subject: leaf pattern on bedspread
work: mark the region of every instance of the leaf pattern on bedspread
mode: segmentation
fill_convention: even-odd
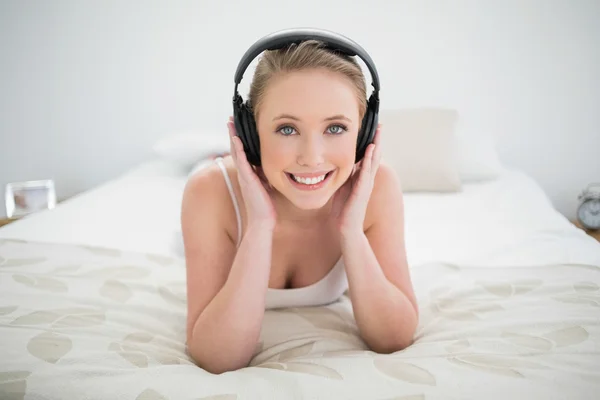
[[[344,331],[352,334],[352,329],[344,319],[337,313],[328,308],[310,307],[295,307],[289,309],[289,311],[305,319],[317,328],[324,329],[328,329],[338,331]]]
[[[309,354],[314,347],[316,342],[310,342],[303,345],[297,347],[293,347],[280,353],[276,359],[278,361],[284,361],[303,356]]]
[[[69,337],[63,334],[52,332],[43,332],[34,337],[28,342],[27,349],[31,355],[49,363],[55,364],[71,350],[73,346],[72,341]]]
[[[102,256],[113,257],[119,257],[123,254],[121,250],[96,246],[79,245],[79,247],[88,251],[96,255]]]
[[[100,310],[75,307],[71,308],[35,311],[18,317],[11,322],[12,325],[30,326],[31,325],[44,325],[51,324],[52,328],[76,328],[89,327],[102,324],[105,319],[105,313]]]
[[[501,334],[502,338],[517,345],[525,347],[545,353],[550,351],[556,347],[562,347],[579,344],[585,341],[590,337],[586,329],[580,326],[573,326],[566,328],[548,332],[535,336],[535,335],[516,333],[505,332]]]
[[[550,351],[554,346],[553,342],[546,338],[538,336],[523,334],[505,332],[501,334],[502,338],[519,346],[521,346],[544,352]]]
[[[491,354],[473,354],[461,356],[448,357],[448,361],[460,365],[466,366],[482,372],[497,374],[510,377],[522,378],[526,376],[519,370],[536,369],[543,369],[548,367],[536,362],[528,360],[522,357]]]
[[[471,347],[470,342],[466,339],[460,339],[450,344],[445,347],[447,354],[462,353],[468,351]]]
[[[589,338],[589,334],[586,329],[580,326],[574,326],[566,328],[549,332],[543,335],[554,342],[557,347],[562,347],[579,344]]]
[[[4,307],[0,307],[0,316],[10,314],[18,309],[18,306],[8,306]]]
[[[158,392],[152,389],[146,389],[136,397],[136,400],[169,400],[169,399]]]
[[[160,336],[141,331],[129,334],[120,341],[113,342],[108,346],[108,350],[116,353],[130,364],[139,368],[147,368],[154,361],[162,365],[169,365],[192,364],[185,353],[185,346],[180,344],[174,345]]]
[[[46,257],[21,258],[4,258],[0,257],[0,267],[15,267],[28,266],[35,265],[47,261]]]
[[[166,302],[171,304],[177,306],[185,305],[187,301],[187,297],[185,291],[185,285],[181,283],[176,282],[159,286],[157,290],[160,295]]]
[[[573,286],[576,292],[584,293],[589,292],[595,292],[600,290],[600,286],[593,282],[585,281],[581,282],[576,282]]]
[[[542,285],[542,280],[536,279],[528,279],[526,280],[516,280],[508,282],[492,282],[482,281],[478,282],[484,289],[498,297],[508,297],[526,294],[527,293],[538,288]]]
[[[197,400],[237,400],[239,395],[235,394],[220,394],[218,395],[213,395],[205,397],[194,399]]]
[[[472,296],[462,296],[455,293],[443,291],[438,288],[433,288],[430,294],[431,301],[430,306],[435,314],[445,318],[464,321],[477,320],[483,318],[486,314],[504,311],[504,309],[501,305],[489,300],[485,298],[479,298]]]
[[[376,357],[373,361],[374,367],[380,372],[390,377],[407,382],[419,384],[436,386],[436,379],[430,372],[418,366],[393,357]]]
[[[270,362],[262,364],[256,366],[260,368],[268,368],[286,371],[309,374],[330,379],[343,380],[344,378],[334,369],[313,363],[305,362],[284,362],[280,363]]]
[[[600,287],[596,283],[587,281],[580,281],[573,284],[573,290],[567,293],[564,293],[556,296],[552,296],[553,300],[564,303],[569,303],[579,305],[586,305],[594,307],[600,307]]]
[[[31,372],[17,370],[15,371],[0,371],[0,392],[2,400],[24,400],[27,392],[27,379],[31,374]]]
[[[422,394],[418,394],[418,395],[398,396],[390,398],[380,399],[378,400],[424,400],[426,399],[424,395]]]
[[[48,291],[53,292],[68,292],[68,286],[63,282],[57,279],[51,277],[37,276],[29,276],[21,274],[13,274],[13,280],[21,284],[35,289]]]
[[[50,275],[55,277],[58,276],[71,276],[80,269],[82,268],[82,265],[63,265],[65,266],[60,266],[50,271],[49,272]]]
[[[150,272],[146,269],[138,266],[124,265],[120,265],[118,266],[106,267],[102,268],[94,269],[90,271],[83,274],[84,277],[94,279],[98,278],[101,279],[141,279],[146,277],[150,275]]]
[[[175,263],[175,260],[171,257],[154,254],[146,254],[146,258],[149,260],[154,262],[162,266],[166,266],[171,265]]]
[[[113,300],[117,302],[124,303],[128,301],[133,295],[133,291],[125,284],[119,281],[115,280],[106,280],[100,289],[100,295],[106,298]]]

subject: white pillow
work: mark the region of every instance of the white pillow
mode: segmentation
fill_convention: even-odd
[[[153,146],[153,152],[160,157],[174,162],[187,168],[191,168],[202,160],[212,156],[229,152],[230,148],[229,138],[226,132],[220,133],[200,132],[189,131],[171,134],[157,141]]]
[[[460,122],[457,137],[458,164],[459,172],[462,182],[476,182],[497,179],[504,168],[497,153],[495,141],[491,135],[486,133],[477,132],[468,128]]]
[[[379,121],[382,125],[382,160],[391,166],[398,174],[403,192],[456,192],[462,189],[458,165],[458,146],[455,129],[458,119],[458,112],[452,109],[430,108],[414,108],[410,109],[381,110],[379,114]]]

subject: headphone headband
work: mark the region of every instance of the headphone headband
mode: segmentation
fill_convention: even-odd
[[[357,43],[349,38],[338,33],[322,29],[308,28],[302,28],[296,29],[292,28],[278,31],[270,34],[260,39],[256,42],[246,51],[237,67],[235,75],[235,91],[237,95],[237,86],[241,82],[244,73],[252,61],[261,53],[266,50],[274,50],[282,48],[294,43],[298,43],[309,39],[319,40],[325,43],[326,47],[334,50],[338,50],[349,56],[357,56],[361,58],[368,68],[372,77],[372,85],[375,91],[379,92],[379,77],[373,61],[367,52]]]

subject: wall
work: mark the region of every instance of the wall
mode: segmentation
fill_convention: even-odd
[[[11,181],[55,178],[59,198],[69,196],[115,177],[151,156],[152,143],[169,133],[193,128],[225,134],[225,121],[230,114],[234,72],[241,55],[258,37],[279,29],[296,26],[316,26],[344,33],[362,44],[377,63],[382,84],[382,108],[427,105],[457,107],[468,130],[494,135],[502,163],[523,169],[540,183],[560,212],[572,217],[580,190],[591,181],[600,181],[600,28],[600,2],[592,0],[562,1],[557,0],[463,1],[429,0],[352,2],[311,0],[288,2],[278,0],[240,1],[94,1],[12,1],[0,2],[0,187]],[[242,82],[241,92],[246,95],[248,79]]]

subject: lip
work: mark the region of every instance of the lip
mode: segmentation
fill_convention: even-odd
[[[307,175],[296,175],[303,177],[313,177],[313,176],[317,177],[322,175],[327,174],[324,180],[318,183],[309,185],[304,184],[296,182],[292,177],[290,173],[285,173],[287,178],[291,185],[297,189],[305,191],[311,191],[318,190],[322,188],[327,185],[335,173],[336,170],[332,170],[327,172],[320,172],[319,174]]]
[[[304,178],[309,178],[318,177],[326,174],[333,171],[334,170],[329,170],[325,171],[321,171],[309,173],[299,173],[287,172],[288,174],[292,174],[292,175]]]

